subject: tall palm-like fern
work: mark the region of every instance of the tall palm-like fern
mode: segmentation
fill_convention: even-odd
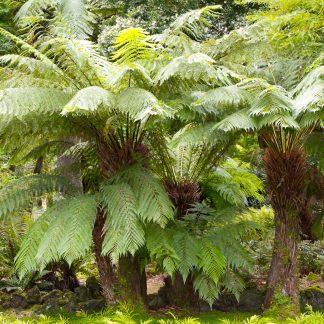
[[[108,185],[107,181],[121,169],[136,164],[144,164],[147,153],[143,126],[148,118],[164,111],[164,105],[151,93],[143,89],[135,88],[119,91],[118,87],[114,88],[115,93],[111,91],[110,81],[114,71],[120,72],[120,65],[110,63],[99,55],[91,42],[70,37],[58,37],[50,40],[45,34],[41,45],[38,40],[35,46],[30,45],[5,31],[1,33],[15,41],[25,51],[18,55],[5,57],[3,71],[13,71],[11,80],[16,87],[2,90],[1,105],[2,142],[10,149],[16,149],[15,144],[6,140],[8,135],[23,137],[27,144],[33,137],[35,145],[40,144],[39,148],[32,150],[33,154],[24,154],[28,157],[43,152],[55,142],[60,147],[60,139],[73,136],[93,144],[95,155],[91,154],[91,160],[82,163],[93,167],[98,171],[93,174],[83,173],[97,177],[92,185],[87,181],[86,191],[92,192],[90,196],[81,196],[66,200],[48,210],[35,225],[39,241],[33,243],[34,249],[22,249],[17,260],[22,275],[36,267],[43,267],[49,262],[63,257],[70,262],[83,255],[91,245],[91,234],[95,245],[95,250],[105,296],[108,302],[114,301],[112,285],[112,262],[117,263],[121,255],[133,254],[145,244],[144,229],[147,222],[158,222],[162,227],[173,215],[172,206],[162,187],[143,169],[129,173],[125,180]],[[2,211],[4,215],[25,204],[33,194],[40,194],[51,189],[48,182],[43,176],[39,176],[46,184],[35,191],[25,181],[26,192],[17,190],[16,194],[21,198]],[[145,181],[147,187],[140,188],[138,183],[130,180],[131,175]],[[57,239],[63,233],[64,240],[54,246],[48,238]],[[25,88],[24,83],[27,78],[33,83],[33,87]],[[82,227],[77,225],[77,218],[82,214]],[[124,100],[130,90],[133,101]],[[26,100],[22,100],[28,91],[30,100],[26,106]],[[42,135],[45,128],[47,129],[46,144]],[[121,204],[125,207],[121,216],[119,208]],[[113,215],[121,217],[119,221],[113,219]],[[128,200],[127,207],[121,197]],[[161,216],[160,220],[155,219],[157,214]],[[67,218],[70,213],[76,217]],[[48,223],[49,216],[54,223]],[[27,239],[37,237],[32,234]],[[77,147],[71,147],[72,153]],[[37,68],[30,68],[30,63]],[[125,235],[122,241],[120,235]],[[26,247],[31,245],[27,242]]]
[[[289,297],[291,302],[294,306],[294,310],[298,309],[298,285],[297,244],[299,237],[299,228],[300,214],[304,204],[305,154],[303,147],[310,134],[315,135],[314,131],[323,129],[323,67],[317,67],[304,78],[291,93],[280,87],[271,85],[255,80],[244,86],[256,95],[249,110],[241,111],[230,116],[216,125],[217,129],[232,130],[246,128],[254,129],[263,141],[265,145],[264,161],[268,180],[268,191],[275,213],[275,223],[276,231],[273,256],[268,281],[268,289],[265,302],[266,307],[270,306],[274,292],[278,289]],[[243,113],[247,125],[242,126],[239,120]]]

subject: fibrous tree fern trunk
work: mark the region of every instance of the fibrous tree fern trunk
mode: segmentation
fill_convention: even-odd
[[[268,308],[275,304],[275,297],[279,294],[287,299],[287,307],[286,311],[291,315],[299,312],[299,290],[298,245],[300,237],[300,211],[303,205],[305,168],[305,161],[304,152],[298,149],[288,152],[279,152],[267,148],[265,152],[264,159],[268,185],[268,191],[273,208],[275,212],[275,234],[273,252],[271,264],[267,282],[267,291],[263,307]]]
[[[120,258],[118,268],[119,284],[118,282],[119,295],[122,300],[130,303],[134,305],[140,305],[145,307],[147,303],[147,279],[146,277],[145,268],[141,266],[141,262],[139,255],[132,256],[128,255]]]
[[[103,238],[105,221],[103,208],[98,207],[96,220],[94,225],[93,234],[94,249],[96,261],[98,267],[100,284],[102,289],[102,293],[108,305],[114,305],[116,301],[114,291],[115,275],[114,271],[113,266],[109,257],[107,256],[103,256],[102,253]]]
[[[317,228],[313,228],[317,220],[320,216],[318,212],[322,210],[324,206],[324,177],[320,170],[317,166],[312,165],[308,165],[308,168],[306,178],[307,185],[308,187],[305,193],[304,205],[301,211],[300,217],[301,221],[301,230],[303,239],[314,241],[318,239]]]
[[[176,216],[179,221],[184,218],[188,212],[188,209],[195,203],[200,201],[201,197],[200,189],[198,184],[193,182],[183,182],[175,183],[171,181],[164,181],[164,186],[172,202],[176,209]],[[180,273],[176,272],[173,279],[167,278],[166,282],[169,292],[169,300],[172,305],[183,307],[190,307],[195,309],[199,308],[199,297],[193,286],[190,273],[186,281],[184,281]]]

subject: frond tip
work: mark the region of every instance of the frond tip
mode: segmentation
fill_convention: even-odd
[[[118,63],[129,63],[133,62],[137,60],[144,59],[151,57],[153,50],[153,44],[149,42],[147,33],[141,28],[129,28],[120,32],[115,41],[114,44],[115,51],[113,55],[112,59]]]

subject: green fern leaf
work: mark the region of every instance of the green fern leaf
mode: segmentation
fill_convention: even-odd
[[[6,187],[0,190],[0,219],[7,215],[26,206],[31,202],[32,198],[37,197],[49,192],[53,192],[58,191],[63,192],[71,190],[71,186],[65,178],[57,176],[49,175],[34,175],[22,177],[12,182]]]
[[[153,44],[149,40],[146,32],[141,28],[131,28],[121,31],[116,38],[114,45],[115,51],[112,58],[115,61],[120,64],[125,63],[129,63],[133,62],[137,60],[151,58],[153,51]]]
[[[102,250],[102,254],[106,255],[110,255],[114,263],[118,262],[119,257],[128,253],[128,252],[134,255],[137,250],[144,245],[145,239],[145,233],[139,217],[138,209],[138,202],[132,189],[127,183],[118,183],[120,184],[109,185],[105,185],[101,187],[103,203],[106,213],[106,230]]]

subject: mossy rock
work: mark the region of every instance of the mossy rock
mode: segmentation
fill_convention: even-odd
[[[25,309],[29,307],[30,306],[27,300],[26,295],[24,292],[17,291],[10,295],[10,308],[17,309]]]
[[[0,291],[0,310],[5,310],[9,308],[10,308],[10,302],[11,296],[10,294],[3,291]]]
[[[264,299],[264,292],[262,292],[258,289],[256,287],[248,288],[244,290],[240,296],[239,300],[238,302],[236,298],[233,294],[227,293],[222,293],[219,298],[215,301],[213,305],[213,309],[222,311],[226,312],[239,311],[255,312],[257,313],[261,312],[262,308],[262,304]]]
[[[303,311],[304,310],[307,304],[311,306],[312,306],[313,310],[315,310],[324,311],[324,290],[318,287],[314,286],[315,287],[309,287],[305,289],[300,292],[300,298]]]
[[[312,272],[311,272],[307,275],[306,279],[309,281],[317,281],[321,279],[321,276]]]
[[[40,304],[41,302],[41,293],[38,287],[36,286],[32,288],[28,290],[27,290],[26,294],[26,298],[29,305]]]

